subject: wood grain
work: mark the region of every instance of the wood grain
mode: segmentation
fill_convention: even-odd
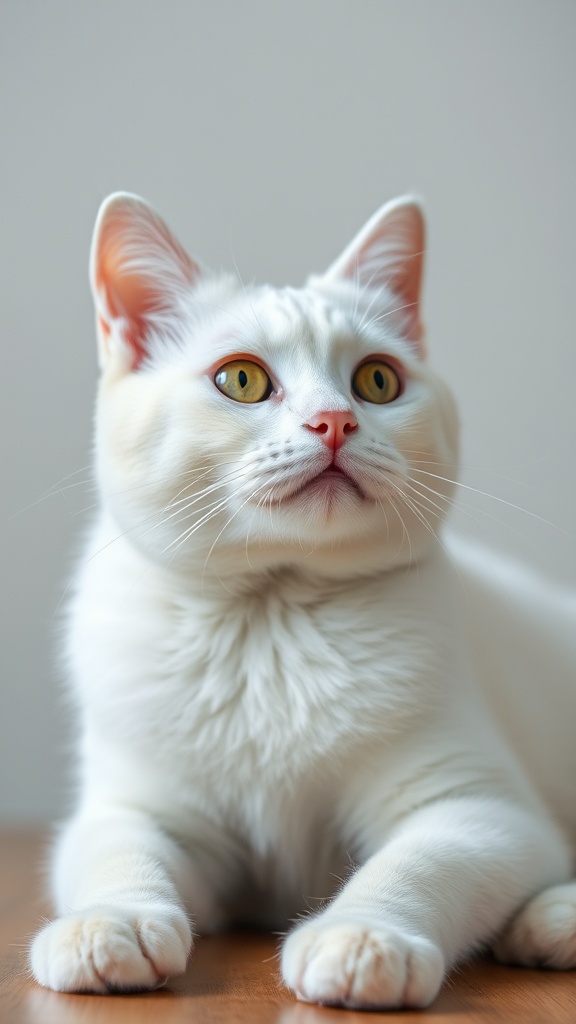
[[[0,1024],[154,1024],[287,1024],[406,1024],[417,1021],[423,1024],[478,1024],[482,1022],[532,1024],[576,1024],[576,973],[541,972],[506,968],[484,961],[466,967],[453,975],[429,1011],[419,1012],[364,1013],[325,1008],[299,1003],[282,987],[278,971],[276,939],[268,934],[238,933],[200,939],[185,975],[171,982],[166,989],[144,995],[104,996],[61,995],[41,989],[28,976],[26,957],[27,942],[48,910],[41,898],[41,866],[46,843],[35,833],[6,833],[0,837]]]

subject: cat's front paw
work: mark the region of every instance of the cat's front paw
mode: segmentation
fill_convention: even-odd
[[[304,1001],[351,1008],[378,1009],[407,1007],[420,1008],[428,1006],[437,994],[444,976],[444,961],[440,951],[429,939],[409,934],[380,922],[346,921],[324,921],[318,919],[299,926],[285,941],[282,958],[282,970],[285,983]]]
[[[54,920],[39,932],[33,941],[30,953],[32,971],[37,981],[45,987],[61,992],[92,992],[99,993],[153,989],[161,985],[169,977],[184,972],[192,941],[190,924],[183,911],[171,905],[157,903],[143,904],[127,907],[101,906]]]
[[[531,900],[512,921],[503,933],[493,944],[493,951],[500,962],[518,964],[524,966],[568,969],[576,967],[576,882],[555,886],[545,890]]]

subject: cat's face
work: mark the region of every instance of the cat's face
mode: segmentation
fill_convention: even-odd
[[[303,289],[250,288],[201,274],[149,208],[132,197],[116,196],[104,207],[97,226],[93,251],[93,279],[98,311],[103,369],[97,419],[98,469],[104,500],[121,528],[152,556],[177,568],[213,567],[217,573],[294,564],[335,574],[405,563],[428,547],[448,507],[457,454],[456,416],[450,394],[423,357],[418,300],[421,273],[422,223],[418,207],[409,201],[384,208],[324,276],[311,279]]]

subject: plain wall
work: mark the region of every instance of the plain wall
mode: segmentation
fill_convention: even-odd
[[[88,471],[96,366],[92,308],[87,281],[88,246],[98,205],[108,193],[122,188],[142,194],[157,207],[192,253],[214,268],[237,266],[243,278],[295,284],[328,264],[381,202],[412,188],[425,197],[430,242],[425,305],[430,353],[459,396],[463,423],[463,482],[497,497],[488,499],[463,488],[457,521],[469,536],[479,536],[568,584],[576,582],[574,453],[576,370],[575,204],[576,8],[572,0],[290,0],[157,0],[50,0],[3,0],[0,10],[0,165],[2,493],[2,652],[0,735],[0,815],[7,821],[34,821],[61,814],[68,801],[68,728],[56,658],[58,624],[82,527],[94,498]]]

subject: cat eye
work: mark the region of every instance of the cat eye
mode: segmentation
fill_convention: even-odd
[[[401,381],[396,371],[387,363],[381,360],[371,360],[360,365],[356,370],[352,379],[352,387],[356,395],[365,401],[375,404],[384,404],[392,402],[399,396],[401,389]]]
[[[258,364],[245,359],[237,359],[224,364],[215,374],[214,382],[219,391],[234,401],[249,404],[253,404],[263,401],[269,397],[273,389],[271,380],[263,367]]]

